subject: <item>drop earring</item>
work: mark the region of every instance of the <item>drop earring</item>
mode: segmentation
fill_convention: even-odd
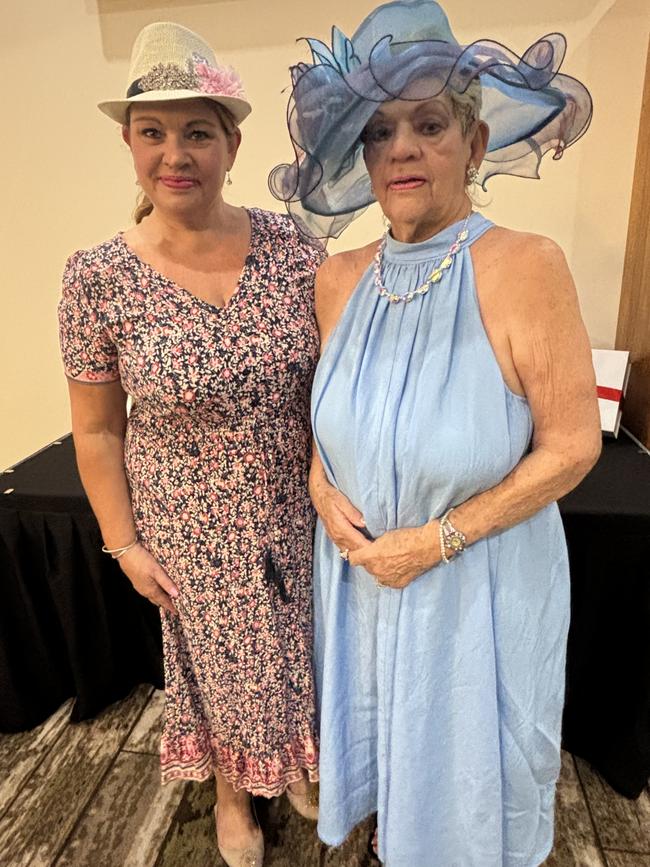
[[[476,167],[471,163],[466,170],[466,184],[469,185],[473,184],[477,181],[478,175],[478,171]]]
[[[228,186],[232,185],[232,180],[230,175],[230,171],[227,171],[226,174],[226,183]]]

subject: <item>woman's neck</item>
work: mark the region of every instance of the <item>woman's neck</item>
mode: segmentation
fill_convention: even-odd
[[[430,212],[420,219],[408,220],[390,221],[390,234],[397,241],[405,243],[417,243],[427,240],[457,222],[466,218],[472,207],[472,203],[465,194],[460,202],[451,208],[445,209],[444,213]]]
[[[167,213],[155,208],[138,226],[139,234],[146,243],[159,248],[179,248],[199,250],[213,247],[215,240],[239,230],[241,221],[245,216],[243,209],[226,204],[222,200],[215,203],[209,212],[187,219],[182,215]]]

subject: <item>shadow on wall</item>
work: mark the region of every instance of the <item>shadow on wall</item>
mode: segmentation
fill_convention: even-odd
[[[99,15],[105,59],[110,60],[128,59],[131,46],[139,30],[147,24],[157,20],[174,20],[200,33],[213,45],[217,53],[253,49],[264,46],[284,45],[303,35],[314,36],[329,41],[331,27],[334,23],[349,36],[364,17],[379,4],[379,0],[330,0],[326,3],[313,3],[302,0],[84,0],[87,15]],[[611,5],[612,0],[546,0],[541,8],[516,0],[500,0],[490,12],[490,37],[518,26],[528,26],[539,20],[540,32],[556,28],[565,20],[577,21],[594,13],[594,8],[604,2]],[[442,0],[442,4],[448,13],[455,31],[464,31],[478,37],[473,3]]]
[[[104,54],[107,60],[128,59],[131,46],[138,32],[149,23],[159,20],[173,20],[198,32],[214,47],[217,54],[252,50],[263,47],[286,45],[302,35],[316,36],[329,41],[331,26],[335,22],[342,27],[356,27],[360,20],[378,4],[372,0],[357,0],[351,5],[349,0],[330,0],[327,4],[317,5],[298,0],[202,0],[85,0],[88,14],[99,15]]]

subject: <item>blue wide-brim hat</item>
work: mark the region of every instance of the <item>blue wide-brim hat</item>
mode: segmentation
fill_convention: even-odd
[[[462,93],[478,77],[482,87],[482,118],[490,127],[488,150],[477,179],[483,185],[492,174],[507,174],[536,179],[543,154],[552,149],[555,160],[586,131],[592,117],[592,102],[589,92],[578,80],[558,72],[567,50],[564,36],[556,32],[540,38],[520,57],[497,42],[482,40],[463,46],[454,38],[444,11],[434,0],[398,0],[382,5],[369,14],[350,40],[333,26],[331,48],[317,39],[308,39],[313,63],[301,63],[291,68],[293,87],[288,109],[288,125],[296,156],[295,163],[277,166],[270,174],[269,185],[274,196],[286,203],[289,212],[303,232],[319,238],[336,237],[375,200],[363,158],[360,134],[382,102],[397,99],[430,99],[448,88]]]

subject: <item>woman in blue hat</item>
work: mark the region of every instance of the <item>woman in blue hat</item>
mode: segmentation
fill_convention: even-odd
[[[319,836],[327,843],[338,845],[361,819],[377,811],[379,857],[391,867],[530,867],[543,862],[552,847],[554,790],[559,768],[566,637],[569,619],[569,576],[565,542],[556,500],[578,483],[598,457],[600,438],[594,376],[573,282],[561,251],[548,239],[499,227],[472,210],[471,186],[498,172],[535,178],[544,153],[551,149],[556,158],[586,130],[592,102],[580,82],[558,73],[566,44],[558,33],[539,40],[520,58],[493,41],[459,46],[439,5],[429,0],[382,5],[365,20],[350,41],[334,29],[332,48],[310,39],[314,62],[294,66],[290,127],[298,155],[295,164],[276,168],[270,183],[303,230],[322,237],[339,234],[370,202],[377,201],[391,225],[381,242],[332,257],[320,267],[316,292],[322,351],[312,394],[312,420],[317,450],[311,473],[311,492],[320,517],[315,546],[316,675],[321,727]]]

